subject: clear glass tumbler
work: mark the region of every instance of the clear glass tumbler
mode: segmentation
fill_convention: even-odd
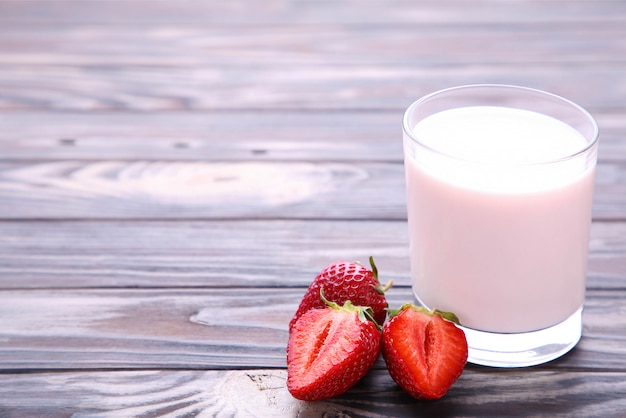
[[[573,348],[581,338],[594,176],[597,157],[598,127],[592,116],[580,106],[553,94],[523,87],[502,85],[470,85],[443,90],[421,98],[408,107],[403,120],[405,164],[411,267],[414,293],[419,303],[428,308],[454,312],[459,318],[468,340],[470,363],[497,367],[523,367],[544,363],[561,356]]]

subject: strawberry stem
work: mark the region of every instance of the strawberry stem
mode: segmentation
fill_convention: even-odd
[[[320,287],[320,296],[324,303],[328,306],[334,309],[338,309],[337,310],[341,308],[336,302],[330,301],[327,299],[326,298],[323,291],[323,287],[324,286]]]
[[[387,284],[380,289],[381,293],[384,293],[391,288],[394,283],[392,279],[390,279]]]
[[[393,280],[389,280],[387,284],[383,286],[380,285],[377,266],[375,264],[373,256],[370,256],[369,259],[371,270],[379,285],[373,286],[376,291],[384,295],[387,290],[392,287],[393,284]]]
[[[375,264],[373,256],[370,256],[369,259],[370,265],[374,276],[378,281],[378,270]]]

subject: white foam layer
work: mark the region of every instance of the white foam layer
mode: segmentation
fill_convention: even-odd
[[[488,106],[477,106],[451,109],[431,115],[419,122],[413,129],[413,136],[422,144],[436,153],[427,153],[416,150],[410,154],[421,169],[444,181],[475,189],[506,193],[526,192],[561,186],[575,180],[586,171],[585,158],[569,158],[587,147],[586,139],[572,127],[554,118],[535,112],[512,108]]]

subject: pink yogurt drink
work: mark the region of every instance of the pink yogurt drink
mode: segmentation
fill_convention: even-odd
[[[467,333],[470,347],[470,361],[481,364],[501,366],[523,366],[547,361],[568,351],[580,339],[580,320],[584,297],[595,163],[595,143],[569,124],[549,115],[524,108],[482,105],[453,107],[422,115],[407,126],[405,118],[405,163],[411,266],[414,293],[423,306],[456,313]],[[537,350],[527,337],[556,327],[551,334],[559,333],[560,324],[570,323],[574,322],[573,336],[556,338],[568,340],[558,353],[536,355]],[[508,351],[506,337],[518,338],[513,351],[530,343],[530,353],[501,354]],[[554,346],[553,340],[539,344]],[[477,352],[472,352],[473,341],[477,347]]]

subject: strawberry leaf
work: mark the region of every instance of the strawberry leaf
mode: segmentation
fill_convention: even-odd
[[[455,313],[442,311],[435,309],[433,313],[438,315],[445,319],[454,323],[458,325],[461,325],[459,319]]]

